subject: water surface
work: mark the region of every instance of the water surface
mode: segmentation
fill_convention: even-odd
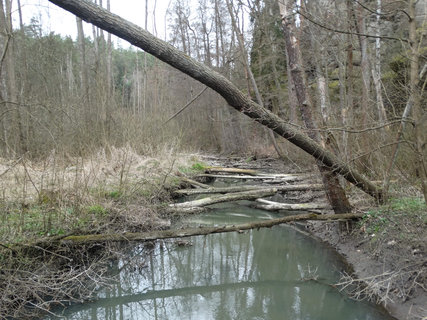
[[[269,229],[191,237],[184,240],[174,240],[158,242],[147,257],[144,245],[136,245],[129,253],[129,260],[118,261],[113,269],[122,271],[118,274],[120,281],[109,289],[101,290],[95,302],[71,306],[63,312],[66,319],[124,319],[128,320],[145,319],[248,319],[343,320],[381,320],[392,319],[370,304],[352,301],[333,286],[338,280],[345,266],[340,256],[331,248],[288,226],[277,226]],[[243,223],[259,219],[271,219],[278,215],[248,207],[248,201],[223,205],[215,205],[216,209],[199,216],[193,216],[181,223],[192,225],[218,225]]]

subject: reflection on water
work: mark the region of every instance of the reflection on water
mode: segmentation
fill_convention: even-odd
[[[68,319],[216,319],[347,319],[352,320],[391,319],[370,305],[351,301],[329,284],[337,281],[344,266],[338,255],[326,246],[288,227],[277,226],[270,229],[255,230],[242,233],[230,233],[188,238],[188,243],[169,241],[158,243],[148,257],[144,254],[142,246],[135,246],[128,258],[136,263],[130,265],[125,261],[118,261],[114,267],[119,271],[120,281],[109,290],[100,291],[99,299],[95,302],[72,306],[63,312]],[[216,210],[201,217],[192,217],[192,224],[209,224],[240,223],[252,220],[256,217],[264,219],[271,218],[271,213],[240,206],[224,207],[219,205]],[[145,259],[143,267],[138,267],[141,263],[140,259]]]

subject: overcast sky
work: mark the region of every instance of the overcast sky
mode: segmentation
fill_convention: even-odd
[[[32,17],[36,17],[41,23],[45,32],[53,32],[58,33],[64,36],[69,35],[75,38],[77,33],[76,21],[75,16],[69,13],[46,0],[21,0],[22,11],[24,18],[24,23],[29,23]],[[145,0],[111,0],[111,11],[132,22],[142,27],[145,27]],[[171,0],[148,0],[148,31],[156,35],[160,38],[165,39],[165,17],[166,11]],[[17,1],[13,1],[14,17],[14,22],[16,28],[19,24],[17,10]],[[86,36],[92,36],[92,31],[90,25],[86,24],[85,30]],[[122,46],[127,46],[125,43],[121,42]],[[103,0],[104,6],[106,5],[106,0]],[[154,20],[156,24],[156,29],[154,26]]]

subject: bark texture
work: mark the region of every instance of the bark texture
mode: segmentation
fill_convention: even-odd
[[[183,72],[218,92],[228,103],[232,107],[268,127],[318,160],[326,167],[340,174],[351,183],[380,201],[382,197],[382,191],[358,172],[339,159],[332,153],[280,118],[251,100],[247,97],[234,85],[228,79],[165,42],[155,37],[145,30],[130,22],[92,3],[82,0],[49,0],[53,3],[76,15],[82,19],[99,27],[121,38],[142,49],[170,65]]]

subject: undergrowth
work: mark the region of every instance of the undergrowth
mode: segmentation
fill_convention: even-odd
[[[406,237],[415,237],[420,236],[427,225],[427,211],[424,199],[415,197],[405,197],[401,198],[392,198],[387,204],[374,209],[367,212],[363,218],[360,227],[372,238],[389,238],[391,237],[403,239]]]

